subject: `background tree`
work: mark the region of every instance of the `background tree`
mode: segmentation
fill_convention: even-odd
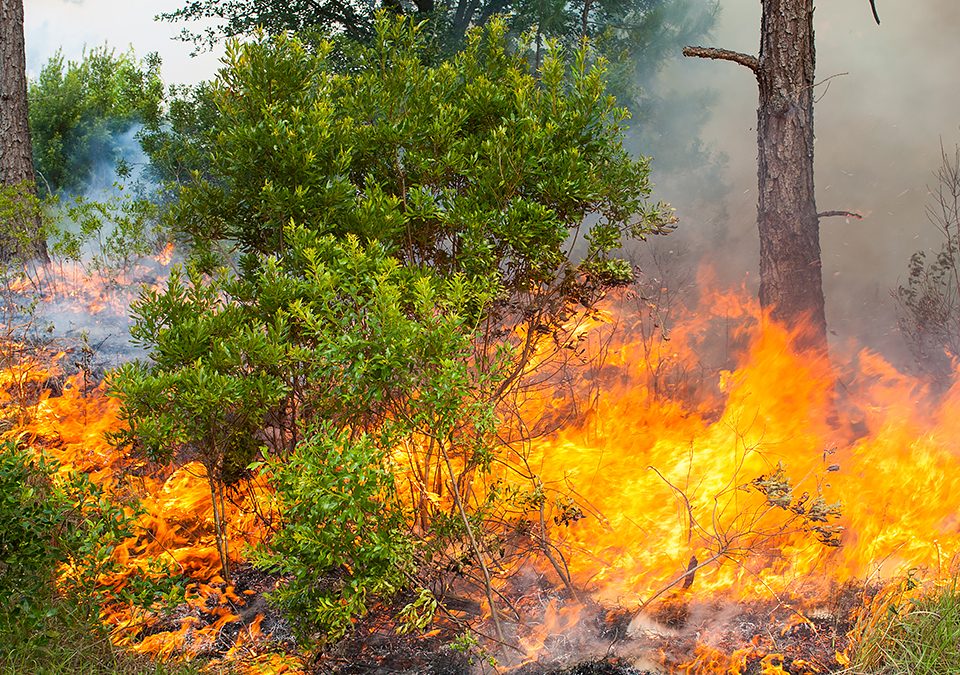
[[[927,208],[927,219],[940,233],[940,250],[930,257],[925,251],[918,251],[910,257],[907,281],[898,287],[894,294],[898,307],[898,325],[919,366],[942,385],[949,386],[954,364],[960,356],[960,146],[956,146],[951,154],[941,146],[941,165],[935,174],[937,182],[930,190],[931,202]]]
[[[568,49],[574,48],[585,36],[614,66],[609,79],[612,88],[625,105],[638,96],[637,82],[651,82],[650,72],[669,60],[678,47],[705,34],[713,25],[717,7],[715,1],[685,0],[388,0],[359,5],[348,0],[239,2],[234,0],[195,0],[175,11],[161,14],[159,18],[171,21],[215,20],[219,22],[199,34],[184,30],[182,38],[209,46],[224,38],[248,35],[261,28],[273,35],[290,30],[305,37],[313,33],[325,37],[345,38],[347,43],[367,43],[374,38],[373,28],[376,12],[383,10],[427,22],[424,33],[431,36],[432,51],[437,55],[449,55],[463,48],[468,28],[486,25],[495,16],[503,16],[511,36],[531,40],[533,64],[538,65],[547,41],[558,40]]]
[[[801,330],[800,344],[826,351],[826,325],[822,279],[819,221],[824,214],[817,213],[814,186],[814,140],[813,93],[815,73],[814,0],[762,0],[760,58],[724,49],[697,47],[685,48],[684,55],[732,61],[748,68],[755,74],[759,87],[758,128],[758,179],[759,183],[758,222],[760,241],[760,303],[765,308],[770,309],[773,317]]]
[[[36,80],[30,82],[28,90],[34,166],[39,177],[38,183],[42,191],[52,193],[77,191],[99,181],[108,183],[118,173],[122,175],[130,171],[129,158],[141,154],[136,135],[142,125],[157,126],[160,120],[164,89],[160,74],[160,59],[155,53],[141,60],[131,51],[119,54],[104,46],[88,51],[80,61],[65,61],[59,52],[46,63]]]
[[[33,177],[26,82],[22,0],[0,0],[0,185],[4,188],[0,196],[7,205],[2,210],[6,216],[0,226],[0,259],[8,260],[17,257],[46,260],[46,243],[42,234],[39,212],[35,205],[36,188]]]
[[[629,36],[644,32],[650,19],[663,24],[666,33],[659,38],[667,38],[677,28],[668,18],[677,15],[679,9],[688,14],[713,13],[713,4],[683,0],[389,0],[361,5],[344,0],[282,2],[277,0],[253,3],[230,0],[194,0],[178,10],[160,14],[159,18],[171,21],[215,20],[220,22],[199,34],[184,30],[181,38],[209,46],[225,38],[247,35],[260,27],[272,35],[287,31],[302,33],[318,30],[326,36],[342,35],[352,40],[366,42],[374,37],[375,13],[380,10],[429,21],[429,29],[448,51],[460,48],[470,27],[484,25],[494,16],[503,14],[513,34],[530,31],[539,47],[548,39],[579,39],[583,37],[597,38],[610,30],[620,46],[635,51],[643,46],[630,44]]]

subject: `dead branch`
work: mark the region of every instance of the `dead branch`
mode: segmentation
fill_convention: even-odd
[[[667,485],[675,491],[683,501],[686,507],[688,519],[688,531],[687,542],[688,546],[692,545],[692,538],[694,523],[693,509],[689,499],[685,493],[671,482],[654,466],[648,466],[648,468],[656,473],[660,479],[664,481]]]
[[[688,566],[684,573],[674,579],[656,592],[648,599],[641,603],[642,608],[648,606],[671,589],[681,583],[694,576],[696,572],[703,568],[708,566],[720,559],[728,556],[728,550],[722,549],[703,562],[697,562]]]
[[[450,487],[455,504],[460,514],[470,544],[474,554],[477,558],[483,574],[486,595],[490,608],[493,622],[498,641],[505,642],[505,638],[494,598],[494,590],[492,586],[492,579],[484,555],[475,537],[461,497],[455,473],[447,451],[442,442],[438,442],[438,446],[447,469],[450,481]]]
[[[556,548],[548,539],[544,511],[544,504],[541,502],[539,510],[540,534],[540,545],[542,551],[575,601],[581,603],[581,598],[570,577],[568,566],[557,548],[557,553],[560,553],[560,562],[551,550]],[[563,564],[559,564],[562,560]]]
[[[842,210],[830,210],[828,211],[824,211],[817,214],[818,219],[821,219],[831,217],[842,217],[853,218],[857,220],[862,220],[864,216],[857,212]]]
[[[698,558],[694,555],[692,555],[688,563],[687,572],[682,588],[687,589],[691,587],[695,579],[695,572],[699,563]]]
[[[702,58],[731,61],[739,64],[758,74],[760,69],[760,65],[758,59],[751,55],[725,49],[694,46],[689,46],[684,48],[682,52],[684,56]]]

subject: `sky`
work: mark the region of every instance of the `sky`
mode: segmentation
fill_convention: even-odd
[[[28,72],[35,76],[43,65],[60,48],[68,59],[80,59],[85,48],[106,44],[120,51],[124,51],[133,45],[138,56],[157,51],[163,59],[163,78],[168,83],[192,84],[211,77],[218,69],[220,52],[206,53],[191,58],[192,45],[174,39],[185,25],[153,20],[158,13],[176,9],[186,3],[173,0],[24,0],[26,53]]]
[[[950,150],[960,141],[960,41],[955,38],[960,22],[960,3],[956,0],[876,0],[883,24],[874,24],[867,0],[819,0],[816,11],[818,101],[815,112],[817,197],[819,210],[845,209],[864,213],[864,221],[825,220],[821,226],[828,320],[837,340],[851,339],[886,350],[898,344],[891,291],[906,274],[908,257],[917,249],[935,247],[938,237],[923,215],[942,143]],[[679,58],[661,74],[659,86],[680,91],[711,89],[714,100],[706,126],[687,133],[700,135],[705,145],[728,158],[723,178],[731,187],[724,202],[700,204],[687,183],[673,182],[669,176],[658,176],[657,195],[676,206],[686,238],[707,242],[728,279],[756,279],[758,243],[756,233],[756,82],[749,71],[732,63]],[[28,69],[33,73],[60,47],[68,58],[79,58],[85,46],[105,44],[122,49],[134,44],[138,55],[157,50],[163,59],[163,75],[168,83],[190,83],[213,76],[218,65],[218,53],[190,57],[191,46],[173,39],[182,27],[152,20],[158,12],[175,9],[183,0],[25,0]],[[706,44],[756,54],[759,42],[760,3],[756,0],[721,0],[720,21]]]

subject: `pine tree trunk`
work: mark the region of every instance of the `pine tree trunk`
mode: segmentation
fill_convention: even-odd
[[[24,13],[22,0],[0,0],[0,185],[17,189],[14,198],[21,202],[20,214],[9,221],[0,223],[0,261],[16,259],[47,261],[46,244],[40,232],[40,216],[35,206],[36,188],[32,164],[32,152],[28,116],[23,22]]]
[[[762,0],[761,48],[759,57],[718,48],[686,47],[683,53],[688,56],[732,61],[752,70],[757,77],[759,88],[758,126],[758,181],[759,185],[758,224],[760,239],[760,303],[773,317],[798,333],[797,346],[826,352],[827,346],[819,235],[819,219],[815,199],[813,171],[814,165],[813,92],[815,69],[815,49],[813,25],[813,0]]]
[[[814,143],[813,92],[815,65],[815,49],[813,25],[813,0],[764,0],[761,33],[761,46],[757,76],[759,84],[758,133],[759,161],[758,171],[759,187],[758,221],[760,240],[760,303],[771,310],[773,317],[791,327],[802,327],[801,345],[826,350],[826,331],[818,219],[814,189]]]

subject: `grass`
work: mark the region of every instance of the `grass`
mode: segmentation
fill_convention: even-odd
[[[52,604],[50,614],[39,621],[17,622],[10,615],[0,618],[0,675],[64,675],[192,675],[199,672],[196,668],[188,665],[158,663],[144,656],[121,651],[112,645],[105,627],[98,621],[96,609],[81,606],[61,600]]]
[[[885,614],[873,619],[858,641],[850,673],[869,673],[879,675],[951,675],[960,672],[960,590],[955,583],[905,600],[901,594],[899,602],[891,602],[879,610]]]

